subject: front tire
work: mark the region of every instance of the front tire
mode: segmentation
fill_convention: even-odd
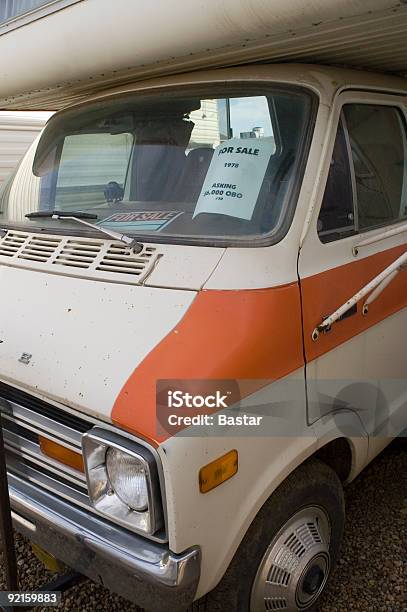
[[[310,612],[315,606],[325,588],[338,556],[343,533],[345,516],[342,484],[335,472],[321,461],[312,459],[299,467],[283,482],[262,507],[249,529],[219,585],[206,596],[206,612],[270,612],[276,610],[287,612]]]

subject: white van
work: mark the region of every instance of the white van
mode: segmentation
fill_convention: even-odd
[[[38,1],[28,15],[0,25],[1,64],[13,67],[2,85],[0,108],[59,108],[0,193],[0,396],[7,456],[14,526],[40,548],[100,584],[153,612],[195,610],[239,612],[310,611],[317,605],[338,558],[345,517],[343,489],[407,424],[407,81],[407,5],[385,0],[362,2],[207,0],[201,3],[92,0]],[[327,63],[355,66],[360,70],[327,67]]]
[[[261,65],[189,74],[122,86],[56,113],[1,193],[0,283],[6,299],[0,301],[0,389],[10,472],[10,489],[16,528],[57,558],[149,610],[181,610],[206,594],[208,611],[310,610],[322,593],[336,561],[344,527],[343,484],[350,482],[377,453],[406,427],[407,301],[407,99],[404,79],[313,66]]]

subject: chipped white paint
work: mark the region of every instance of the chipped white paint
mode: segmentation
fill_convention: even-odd
[[[1,379],[105,420],[110,420],[113,405],[125,381],[143,359],[178,323],[194,299],[196,292],[153,288],[104,282],[90,282],[81,278],[45,274],[0,265],[0,287],[4,288],[0,305],[0,363]],[[31,355],[28,365],[20,361],[23,352]]]

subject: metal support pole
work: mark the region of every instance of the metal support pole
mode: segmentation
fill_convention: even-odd
[[[7,591],[18,591],[18,574],[15,550],[12,521],[8,485],[6,461],[3,435],[1,413],[0,416],[0,534],[2,545]],[[12,610],[12,608],[7,608],[7,610]]]

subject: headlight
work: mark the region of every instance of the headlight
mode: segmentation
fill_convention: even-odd
[[[148,509],[148,496],[147,477],[144,462],[137,458],[115,448],[110,448],[107,452],[106,459],[107,474],[112,488],[117,495],[129,508],[140,512]]]
[[[156,463],[152,454],[148,449],[116,434],[98,428],[94,428],[83,436],[82,440],[83,454],[87,476],[89,496],[95,509],[101,514],[128,528],[150,534],[155,533],[163,525],[161,499],[160,495]]]

